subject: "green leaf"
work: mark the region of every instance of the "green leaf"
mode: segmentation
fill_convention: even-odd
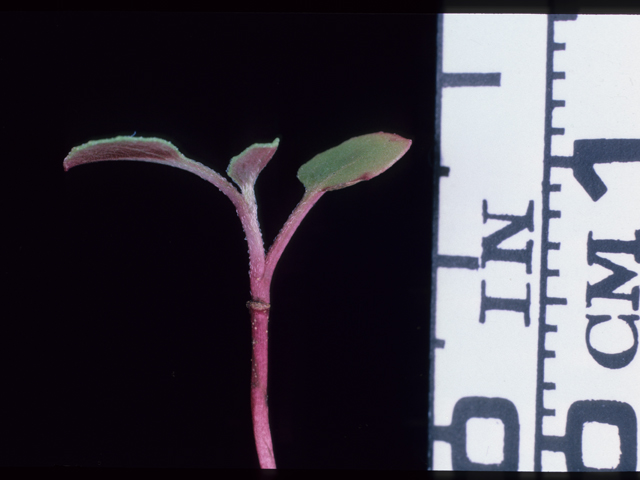
[[[232,180],[242,189],[249,187],[253,187],[259,174],[273,156],[279,144],[279,138],[277,138],[271,143],[261,144],[257,143],[247,148],[240,154],[232,158],[228,167],[227,173]]]
[[[412,141],[394,134],[379,132],[352,138],[337,146],[317,155],[308,162],[301,166],[297,174],[298,179],[302,182],[307,191],[327,191],[340,189],[374,177],[385,171],[404,155],[411,145]]]

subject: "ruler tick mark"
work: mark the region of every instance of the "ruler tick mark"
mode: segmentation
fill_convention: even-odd
[[[567,305],[567,299],[565,298],[551,297],[546,297],[544,302],[548,305]]]
[[[501,73],[442,73],[442,87],[469,87],[500,86],[501,78]]]
[[[473,270],[479,270],[479,261],[477,257],[463,256],[439,255],[437,257],[437,268],[459,268]]]

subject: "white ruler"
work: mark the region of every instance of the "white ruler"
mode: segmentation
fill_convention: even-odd
[[[640,312],[640,16],[538,15],[440,15],[436,120],[440,162],[436,172],[432,301],[429,425],[429,468],[434,470],[633,471],[639,470],[638,419],[640,412],[640,361],[638,331]]]

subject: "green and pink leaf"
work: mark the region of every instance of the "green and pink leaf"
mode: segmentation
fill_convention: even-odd
[[[247,148],[240,154],[232,158],[228,167],[227,173],[232,180],[243,190],[253,187],[259,174],[264,168],[275,153],[279,143],[279,139],[277,138],[271,143],[261,144],[257,143]]]
[[[379,132],[351,138],[339,145],[317,155],[299,169],[297,176],[308,191],[329,191],[344,188],[364,180],[368,180],[385,171],[401,158],[411,146],[412,141],[395,134]]]
[[[63,164],[65,171],[76,166],[94,162],[127,160],[148,162],[168,165],[188,171],[197,175],[213,184],[229,197],[237,208],[242,197],[229,181],[210,168],[196,161],[187,158],[172,144],[165,140],[157,138],[148,138],[119,136],[113,138],[88,142],[72,149],[65,159]]]

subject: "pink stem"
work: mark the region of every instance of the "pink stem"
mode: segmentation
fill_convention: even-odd
[[[303,219],[319,199],[325,192],[323,191],[307,191],[287,220],[274,241],[267,255],[266,260],[264,277],[267,284],[270,284],[275,268],[285,248],[289,242],[293,234],[296,230]]]
[[[243,226],[249,250],[250,266],[249,276],[252,300],[247,303],[251,317],[252,345],[251,408],[256,446],[260,466],[264,469],[276,469],[270,428],[267,398],[268,374],[268,328],[270,293],[270,282],[266,282],[264,278],[265,258],[264,245],[258,222],[255,192],[252,186],[242,189],[242,200],[237,208],[237,212]]]
[[[251,292],[254,299],[263,300],[264,295],[268,296],[269,286],[266,284],[266,292],[262,281],[265,265],[265,254],[263,240],[259,225],[257,214],[257,205],[255,195],[253,188],[243,189],[241,200],[236,206],[236,210],[241,221],[249,251],[250,267],[249,275]]]
[[[269,422],[267,388],[268,382],[268,330],[269,308],[268,303],[252,301],[247,303],[251,312],[253,352],[252,357],[251,405],[255,441],[260,465],[264,469],[275,469],[276,467]]]
[[[255,441],[260,465],[264,469],[275,469],[276,467],[269,422],[267,394],[268,378],[268,327],[270,304],[270,285],[275,267],[285,247],[302,220],[324,192],[307,192],[292,213],[276,238],[265,261],[263,243],[257,220],[257,210],[253,189],[243,192],[245,202],[243,208],[238,208],[238,214],[242,222],[249,247],[250,261],[250,279],[252,300],[247,303],[251,316],[253,351],[252,356],[251,405]]]

